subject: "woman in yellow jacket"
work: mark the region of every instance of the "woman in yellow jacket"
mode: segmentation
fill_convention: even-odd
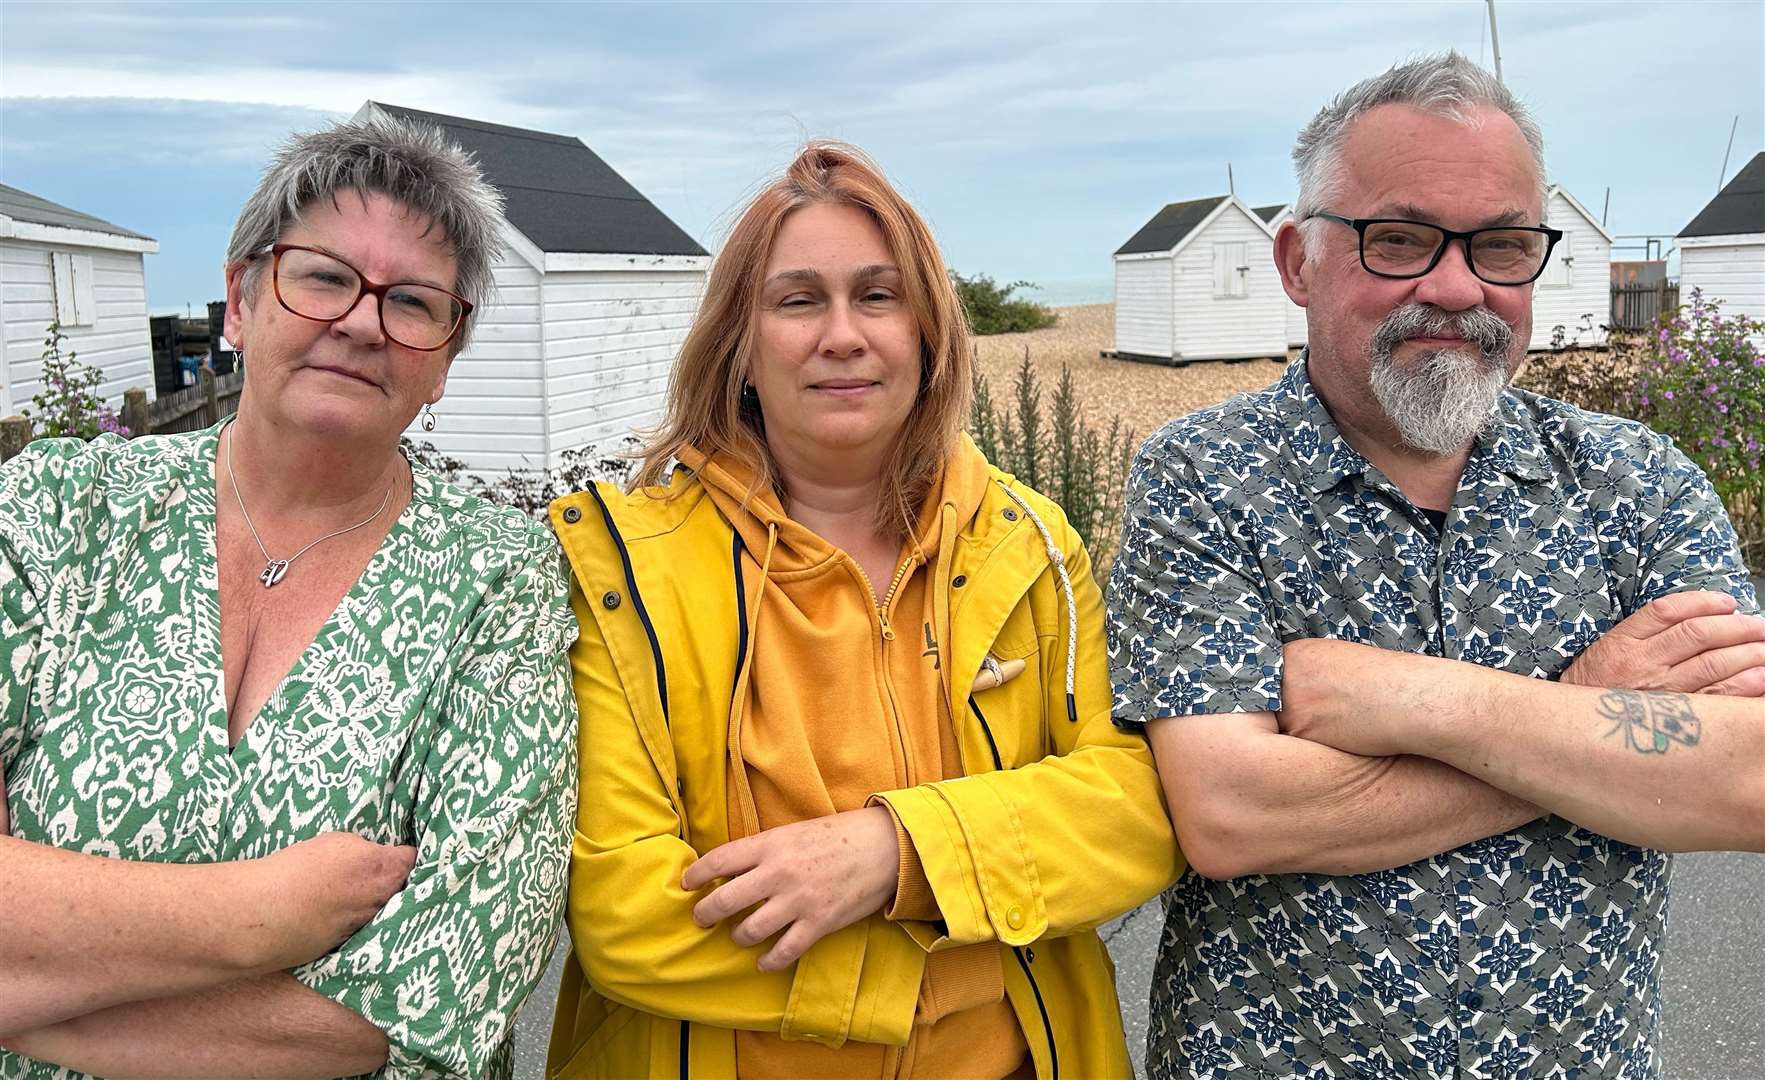
[[[718,259],[671,385],[667,415],[629,495],[604,487],[558,499],[551,518],[574,569],[581,635],[572,655],[581,716],[581,794],[567,916],[574,949],[559,1001],[547,1072],[554,1077],[1127,1077],[1130,1073],[1109,957],[1092,928],[1156,895],[1182,868],[1152,760],[1142,740],[1112,727],[1100,594],[1081,542],[1055,505],[990,465],[959,429],[967,414],[973,366],[960,305],[925,222],[855,149],[814,143],[744,210]]]

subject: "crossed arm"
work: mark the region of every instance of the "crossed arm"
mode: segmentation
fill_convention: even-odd
[[[1765,684],[1765,620],[1734,612],[1734,600],[1721,594],[1699,592],[1663,596],[1629,618],[1589,649],[1557,683],[1531,679],[1468,663],[1382,650],[1338,641],[1298,641],[1287,648],[1288,671],[1299,677],[1284,699],[1282,728],[1307,739],[1360,755],[1421,754],[1598,833],[1632,844],[1669,850],[1765,850]]]
[[[106,1076],[239,1076],[242,1061],[262,1077],[323,1077],[370,1072],[385,1061],[388,1046],[379,1030],[360,1016],[297,983],[283,970],[324,954],[373,914],[410,870],[409,849],[384,848],[352,836],[331,833],[259,860],[201,865],[130,862],[77,854],[0,835],[0,879],[8,882],[8,917],[0,931],[0,1046],[32,1058]]]
[[[1735,613],[1734,599],[1710,592],[1661,597],[1625,621],[1583,654],[1556,684],[1467,664],[1334,641],[1298,641],[1286,646],[1282,712],[1164,718],[1148,724],[1148,732],[1184,850],[1199,872],[1214,877],[1286,872],[1361,873],[1402,865],[1553,813],[1614,838],[1667,849],[1730,848],[1765,850],[1765,636],[1765,621]]]

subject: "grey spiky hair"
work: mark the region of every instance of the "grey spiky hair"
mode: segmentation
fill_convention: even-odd
[[[237,219],[226,255],[229,266],[278,241],[317,202],[334,202],[344,192],[378,193],[396,202],[438,229],[457,259],[456,291],[481,311],[489,300],[493,286],[492,266],[502,252],[498,229],[504,198],[485,178],[472,156],[449,140],[437,125],[374,115],[366,119],[339,123],[320,131],[292,136],[279,149]],[[262,262],[248,266],[243,288],[250,300],[262,270]],[[456,354],[468,343],[476,316],[468,318],[451,350]]]
[[[1301,131],[1292,154],[1298,179],[1298,195],[1294,210],[1311,252],[1322,221],[1306,219],[1338,197],[1342,178],[1341,151],[1353,122],[1380,105],[1401,104],[1469,123],[1472,110],[1481,107],[1497,109],[1513,120],[1531,151],[1542,203],[1545,190],[1544,138],[1529,109],[1493,75],[1455,50],[1418,57],[1350,87],[1323,107]]]

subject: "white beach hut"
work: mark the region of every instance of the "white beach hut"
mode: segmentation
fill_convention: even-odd
[[[0,183],[0,417],[21,412],[40,389],[41,358],[49,324],[58,321],[66,338],[61,348],[104,373],[99,392],[112,406],[120,406],[123,391],[131,386],[154,387],[144,274],[144,254],[158,252],[156,240]]]
[[[1533,290],[1533,329],[1529,350],[1551,349],[1557,326],[1562,326],[1564,344],[1601,345],[1607,340],[1603,326],[1611,319],[1611,234],[1562,185],[1551,185],[1546,194],[1546,225],[1564,232]]]
[[[1306,309],[1287,299],[1285,310],[1285,324],[1288,346],[1294,348],[1303,347],[1307,341]],[[1277,232],[1281,225],[1293,217],[1293,204],[1276,204],[1255,208],[1255,212],[1268,226],[1272,233]]]
[[[673,364],[703,291],[711,258],[704,248],[577,138],[368,102],[356,118],[376,113],[437,124],[459,145],[476,156],[487,177],[506,197],[505,255],[495,268],[496,297],[479,315],[473,343],[455,360],[432,433],[410,432],[480,472],[527,471],[559,465],[564,451],[592,444],[612,449],[623,436],[659,418]]]
[[[1286,356],[1287,349],[1286,308],[1290,303],[1281,288],[1272,253],[1272,232],[1265,221],[1235,196],[1219,196],[1167,205],[1115,252],[1115,342],[1110,354],[1124,358],[1184,362],[1196,360]]]
[[[1678,235],[1680,262],[1679,302],[1689,304],[1692,290],[1700,289],[1706,297],[1721,300],[1724,314],[1765,320],[1765,151],[1755,155]]]

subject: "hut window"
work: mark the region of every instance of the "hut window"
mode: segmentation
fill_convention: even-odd
[[[55,319],[62,326],[90,326],[96,323],[96,312],[93,282],[93,265],[91,255],[57,251],[51,253],[52,259]]]
[[[1215,298],[1241,298],[1246,296],[1246,281],[1249,269],[1247,258],[1247,246],[1245,242],[1217,243],[1213,245],[1213,294]]]

